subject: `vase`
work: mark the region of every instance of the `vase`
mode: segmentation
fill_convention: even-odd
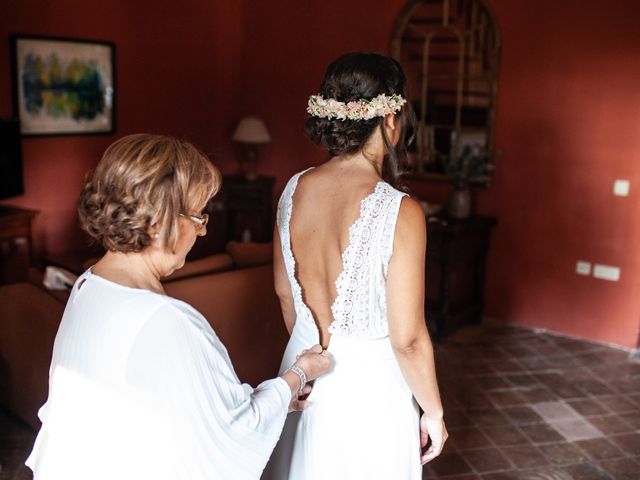
[[[469,218],[471,211],[471,196],[469,186],[465,184],[463,185],[456,185],[453,190],[450,196],[448,208],[448,213],[451,218],[462,219]]]

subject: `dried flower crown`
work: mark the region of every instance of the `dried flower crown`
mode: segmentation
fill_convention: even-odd
[[[369,120],[376,117],[383,117],[390,114],[394,114],[398,112],[407,101],[400,95],[393,95],[389,96],[382,94],[370,100],[362,99],[346,103],[333,99],[325,99],[320,95],[313,95],[309,97],[307,112],[312,116],[323,118],[345,120]]]

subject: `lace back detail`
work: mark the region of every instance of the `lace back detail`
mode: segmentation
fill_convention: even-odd
[[[334,320],[329,327],[329,333],[366,338],[374,338],[386,336],[388,332],[386,313],[386,272],[391,256],[397,209],[403,194],[384,182],[379,182],[373,193],[363,199],[359,217],[349,229],[349,243],[342,256],[343,270],[335,282],[337,296],[331,308]]]
[[[364,338],[380,338],[388,335],[388,328],[386,310],[386,282],[387,268],[392,254],[395,225],[401,200],[405,195],[381,180],[376,186],[373,192],[362,200],[359,215],[348,231],[348,244],[342,254],[342,270],[335,282],[337,295],[331,307],[333,319],[328,329],[329,333]],[[277,220],[284,261],[291,286],[294,299],[297,321],[315,322],[313,315],[303,299],[302,290],[295,275],[296,263],[291,247],[290,222],[293,206],[292,199],[300,176],[308,170],[293,175],[283,192],[278,205]]]

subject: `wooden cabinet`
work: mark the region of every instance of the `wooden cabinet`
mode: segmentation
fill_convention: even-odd
[[[463,323],[480,321],[484,305],[484,287],[485,267],[490,238],[491,229],[498,222],[492,217],[476,216],[463,220],[430,218],[427,227],[426,294],[425,311],[428,325],[432,334],[436,340]]]
[[[36,264],[38,252],[36,247],[35,226],[35,219],[38,213],[38,211],[8,206],[0,206],[0,243],[2,255],[0,257],[0,283],[6,283],[17,280],[24,280],[27,275],[27,266]],[[28,248],[27,252],[26,261],[21,264],[17,258],[18,246],[15,241],[19,239],[25,239]],[[24,271],[18,272],[14,271],[17,268]]]
[[[241,176],[226,176],[223,180],[223,187],[221,199],[227,220],[227,239],[239,241],[247,240],[257,242],[266,242],[271,241],[273,233],[273,189],[275,178],[262,176],[254,180],[248,180]]]
[[[232,240],[239,241],[268,242],[272,241],[273,229],[273,188],[275,181],[274,177],[261,176],[254,180],[248,180],[243,176],[224,176],[222,190],[210,203],[207,208],[210,218],[207,235],[198,239],[187,259],[191,260],[224,251],[226,243]]]

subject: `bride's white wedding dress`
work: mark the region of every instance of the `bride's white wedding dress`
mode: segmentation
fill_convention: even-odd
[[[325,480],[421,479],[418,409],[392,351],[388,334],[386,291],[387,270],[392,254],[395,226],[403,194],[383,181],[377,183],[375,190],[362,200],[359,216],[348,231],[349,243],[342,256],[343,270],[336,281],[337,297],[331,308],[333,320],[328,329],[331,334],[328,350],[333,356],[334,366],[331,372],[316,380],[309,398],[311,406],[300,414],[290,414],[281,439],[263,478],[275,480]],[[292,177],[283,193],[278,206],[277,222],[284,260],[295,303],[296,322],[281,365],[281,374],[291,366],[299,352],[319,342],[319,332],[310,309],[304,302],[301,287],[296,278],[296,260],[292,251],[289,225],[293,207],[292,200],[301,172]]]

